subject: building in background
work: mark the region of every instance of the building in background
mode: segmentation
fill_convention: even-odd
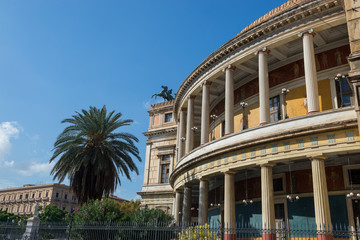
[[[28,184],[22,187],[3,189],[0,190],[0,210],[6,211],[18,215],[31,215],[34,207],[37,203],[44,208],[48,205],[52,204],[56,205],[60,209],[65,210],[69,212],[73,209],[79,207],[76,197],[67,185],[54,183],[53,184],[35,185]]]
[[[231,228],[240,223],[249,223],[251,227],[278,228],[304,225],[331,228],[332,224],[345,224],[353,227],[360,222],[360,139],[359,135],[360,91],[360,1],[346,0],[290,0],[256,20],[205,59],[184,81],[178,90],[174,101],[155,105],[151,107],[146,155],[142,204],[153,207],[166,206],[171,203],[171,191],[175,193],[173,212],[178,223],[187,224],[191,222],[219,224]],[[167,127],[164,119],[166,114],[173,114],[173,120]],[[164,173],[163,167],[169,161],[170,180]],[[234,235],[229,230],[224,239],[235,239]]]
[[[171,214],[173,210],[173,190],[169,183],[169,178],[173,168],[176,154],[176,140],[177,126],[173,116],[173,101],[169,101],[167,102],[159,103],[151,106],[151,108],[148,112],[150,117],[149,127],[148,131],[143,134],[148,138],[146,144],[146,151],[144,175],[144,181],[142,191],[138,193],[142,198],[140,206],[145,207],[161,209]]]

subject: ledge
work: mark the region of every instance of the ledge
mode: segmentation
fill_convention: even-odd
[[[333,110],[309,114],[302,116],[279,121],[272,123],[255,127],[253,128],[231,134],[205,144],[195,149],[180,159],[170,177],[170,182],[173,183],[175,176],[184,168],[198,163],[205,159],[221,154],[253,145],[257,145],[276,140],[283,139],[300,135],[309,134],[321,131],[327,131],[330,129],[335,129],[344,128],[349,122],[356,122],[356,114],[353,107]]]

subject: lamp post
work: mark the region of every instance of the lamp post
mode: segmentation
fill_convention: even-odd
[[[241,102],[240,105],[242,108],[243,122],[242,126],[242,130],[245,130],[247,128],[246,123],[245,109],[248,104],[249,103],[243,102]]]
[[[281,91],[281,92],[283,96],[283,102],[284,110],[283,108],[284,114],[284,119],[287,119],[288,117],[287,112],[287,108],[286,97],[287,93],[291,92],[290,91],[289,89],[283,88]]]
[[[210,118],[212,118],[214,122],[214,127],[212,133],[212,139],[210,140],[214,140],[215,138],[215,134],[216,120],[218,116],[214,114],[212,114],[211,113]]]

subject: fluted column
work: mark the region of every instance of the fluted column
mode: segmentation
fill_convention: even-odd
[[[306,94],[307,98],[307,105],[308,113],[316,112],[320,112],[319,102],[318,85],[316,67],[315,56],[314,49],[313,38],[315,34],[312,29],[309,30],[298,35],[303,38],[304,65],[305,75]]]
[[[202,178],[200,179],[199,192],[199,206],[198,221],[200,225],[203,225],[207,223],[208,221],[208,192],[209,184],[208,179],[204,178]]]
[[[176,191],[175,200],[175,220],[177,225],[181,225],[180,224],[182,221],[182,217],[181,219],[182,213],[183,196],[183,193],[178,190]]]
[[[236,240],[235,227],[236,229],[235,207],[235,171],[227,171],[225,172],[224,173],[224,207],[224,226],[226,229],[224,235],[224,239],[227,240]]]
[[[185,150],[185,154],[189,153],[192,150],[194,142],[193,140],[194,136],[192,129],[194,125],[194,100],[195,96],[191,96],[189,97],[188,98],[187,117],[186,133]]]
[[[330,233],[325,231],[331,231],[331,222],[329,202],[327,186],[326,180],[325,165],[324,161],[326,157],[322,156],[314,156],[310,157],[312,169],[313,189],[314,200],[315,214],[315,219],[318,230],[326,230],[318,233],[318,240],[328,239]]]
[[[260,125],[270,122],[270,115],[269,94],[269,88],[268,67],[268,55],[270,51],[266,48],[266,47],[254,53],[259,56],[258,57],[258,61],[259,87],[259,119]]]
[[[202,101],[201,120],[201,144],[205,144],[205,143],[209,142],[209,114],[210,96],[209,91],[211,83],[212,82],[206,81],[205,80],[202,84]]]
[[[274,200],[273,183],[272,168],[275,164],[265,164],[261,165],[261,191],[262,213],[262,228],[265,230],[271,230],[263,233],[263,239],[270,240],[275,240],[276,236],[277,235],[273,232],[271,231],[275,229],[275,219]]]
[[[183,205],[183,209],[182,214],[183,212],[182,221],[182,225],[185,226],[190,224],[191,222],[191,212],[192,194],[192,190],[191,186],[185,186],[184,189]]]
[[[185,119],[186,112],[185,114],[186,109],[184,108],[182,108],[180,112],[180,116],[179,131],[179,138],[180,138],[178,142],[179,143],[178,152],[178,162],[184,154],[184,147],[185,135],[186,117]]]
[[[228,65],[227,67],[222,70],[225,72],[225,135],[230,134],[234,132],[234,79],[233,75],[234,73],[235,67],[231,65]]]

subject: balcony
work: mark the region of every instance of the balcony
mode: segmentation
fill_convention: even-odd
[[[71,200],[71,203],[76,204],[77,204],[77,200]]]
[[[249,146],[252,144],[262,144],[266,141],[281,139],[287,137],[292,137],[296,134],[311,133],[317,131],[321,131],[325,128],[332,128],[335,130],[337,126],[342,126],[342,124],[352,123],[356,123],[356,113],[352,107],[345,108],[320,112],[292,118],[263,125],[237,132],[215,140],[196,148],[188,154],[182,157],[176,165],[175,170],[172,174],[172,177],[179,170],[190,164],[195,164],[205,159],[215,156],[220,153],[225,153],[230,150],[234,151],[244,146]],[[250,160],[248,164],[254,164]]]
[[[1,199],[0,204],[4,204],[4,202],[6,201],[2,200]]]
[[[35,200],[35,198],[29,198],[29,202],[34,202]]]
[[[5,200],[6,205],[7,204],[10,203],[10,200]]]
[[[11,202],[9,203],[15,203],[16,202],[15,199],[13,199],[9,201]]]
[[[68,203],[70,201],[67,199],[65,199],[62,201]]]
[[[16,199],[17,204],[18,203],[22,202],[22,199]]]
[[[22,202],[28,202],[29,199],[28,198],[24,198],[23,200],[22,198]]]
[[[54,200],[56,201],[60,201],[60,198],[59,197],[55,197]]]
[[[49,199],[49,197],[43,197],[42,200],[44,201],[48,201]]]
[[[41,201],[41,198],[40,197],[36,197],[35,200],[37,201]]]

